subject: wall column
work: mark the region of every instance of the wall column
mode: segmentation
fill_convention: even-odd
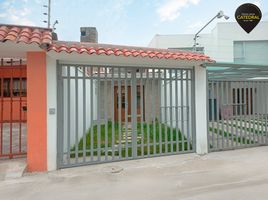
[[[208,140],[207,131],[208,133],[207,126],[207,75],[206,68],[199,66],[195,66],[195,112],[196,132],[196,152],[199,154],[204,154],[208,153]]]
[[[56,60],[52,58],[48,55],[47,58],[47,113],[48,111],[47,120],[47,132],[48,130],[47,137],[47,170],[49,171],[56,170],[57,168],[57,111],[58,113],[57,106],[57,65]],[[48,109],[51,109],[55,111],[55,112],[50,113]]]
[[[36,171],[47,171],[47,108],[47,102],[46,79],[46,52],[27,52],[27,168],[29,172]]]

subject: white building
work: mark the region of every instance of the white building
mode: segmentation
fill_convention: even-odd
[[[268,63],[268,21],[261,21],[256,27],[250,34],[246,33],[236,22],[222,22],[217,24],[215,28],[213,28],[211,32],[206,34],[200,34],[197,40],[198,46],[197,50],[202,51],[207,55],[218,62],[233,62],[237,63],[258,64],[264,64]],[[187,50],[192,50],[194,42],[194,33],[192,34],[184,34],[166,35],[162,35],[156,34],[153,38],[149,44],[149,47],[160,48],[178,49]]]

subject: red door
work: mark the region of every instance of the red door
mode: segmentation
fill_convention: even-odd
[[[0,157],[8,157],[12,158],[14,156],[21,155],[26,153],[26,132],[27,110],[27,98],[26,81],[27,83],[26,74],[26,65],[3,65],[3,61],[0,67]]]
[[[125,119],[126,114],[125,113],[127,108],[128,122],[131,122],[131,86],[128,86],[127,93],[126,95],[125,86],[121,86],[121,95],[119,95],[119,90],[118,86],[115,86],[114,91],[114,111],[115,121],[119,121],[119,110],[121,110],[121,121],[123,122],[127,121]],[[143,102],[143,110],[145,110],[144,97],[144,88],[143,91],[143,95],[141,95],[141,91],[140,86],[137,86],[137,91],[136,95],[137,101],[137,121],[141,121],[141,113],[142,115],[141,108],[141,103]],[[119,99],[121,96],[121,108],[119,104]],[[142,102],[141,100],[141,96],[143,97],[143,101]],[[127,99],[127,103],[126,105],[126,101]],[[144,116],[144,111],[143,114]]]

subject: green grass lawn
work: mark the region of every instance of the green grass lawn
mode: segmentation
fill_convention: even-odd
[[[119,155],[123,157],[130,156],[132,155],[132,147],[131,138],[130,136],[128,143],[125,134],[126,132],[125,127],[123,124],[119,128],[119,123],[115,122],[114,125],[114,129],[111,121],[106,124],[99,125],[99,130],[97,125],[92,126],[92,134],[90,128],[85,135],[85,144],[83,136],[79,141],[77,147],[74,145],[71,149],[71,157],[75,157],[75,152],[78,146],[78,150],[77,157],[83,156],[83,151],[84,147],[86,156],[91,155],[91,150],[93,149],[92,153],[94,156],[99,155],[105,155],[109,156],[113,155],[117,156]],[[156,154],[182,151],[183,149],[186,151],[192,150],[192,146],[191,142],[187,143],[187,138],[181,134],[180,130],[175,128],[171,128],[162,124],[158,122],[147,124],[149,123],[145,123],[137,122],[137,156],[141,156],[151,154]],[[113,131],[114,130],[114,142],[112,139]],[[101,149],[98,153],[97,149]],[[99,139],[98,136],[98,129],[99,131]],[[91,142],[91,137],[94,139]],[[132,132],[129,133],[129,137]],[[121,142],[119,141],[121,136]],[[106,148],[109,151],[105,151]],[[114,152],[111,150],[114,149]]]

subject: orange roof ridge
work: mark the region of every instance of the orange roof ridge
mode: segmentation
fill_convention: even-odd
[[[23,42],[21,43],[29,44],[36,43],[42,48],[44,48],[48,51],[54,51],[58,53],[62,52],[83,54],[87,53],[89,55],[95,54],[98,55],[106,55],[123,56],[127,57],[131,56],[134,57],[166,59],[181,60],[204,61],[210,62],[214,62],[209,56],[195,52],[191,52],[179,50],[169,49],[161,49],[146,47],[131,46],[121,45],[108,44],[92,43],[79,42],[65,41],[52,41],[52,29],[30,26],[22,26],[12,25],[0,24],[0,42],[12,41],[18,43]]]

